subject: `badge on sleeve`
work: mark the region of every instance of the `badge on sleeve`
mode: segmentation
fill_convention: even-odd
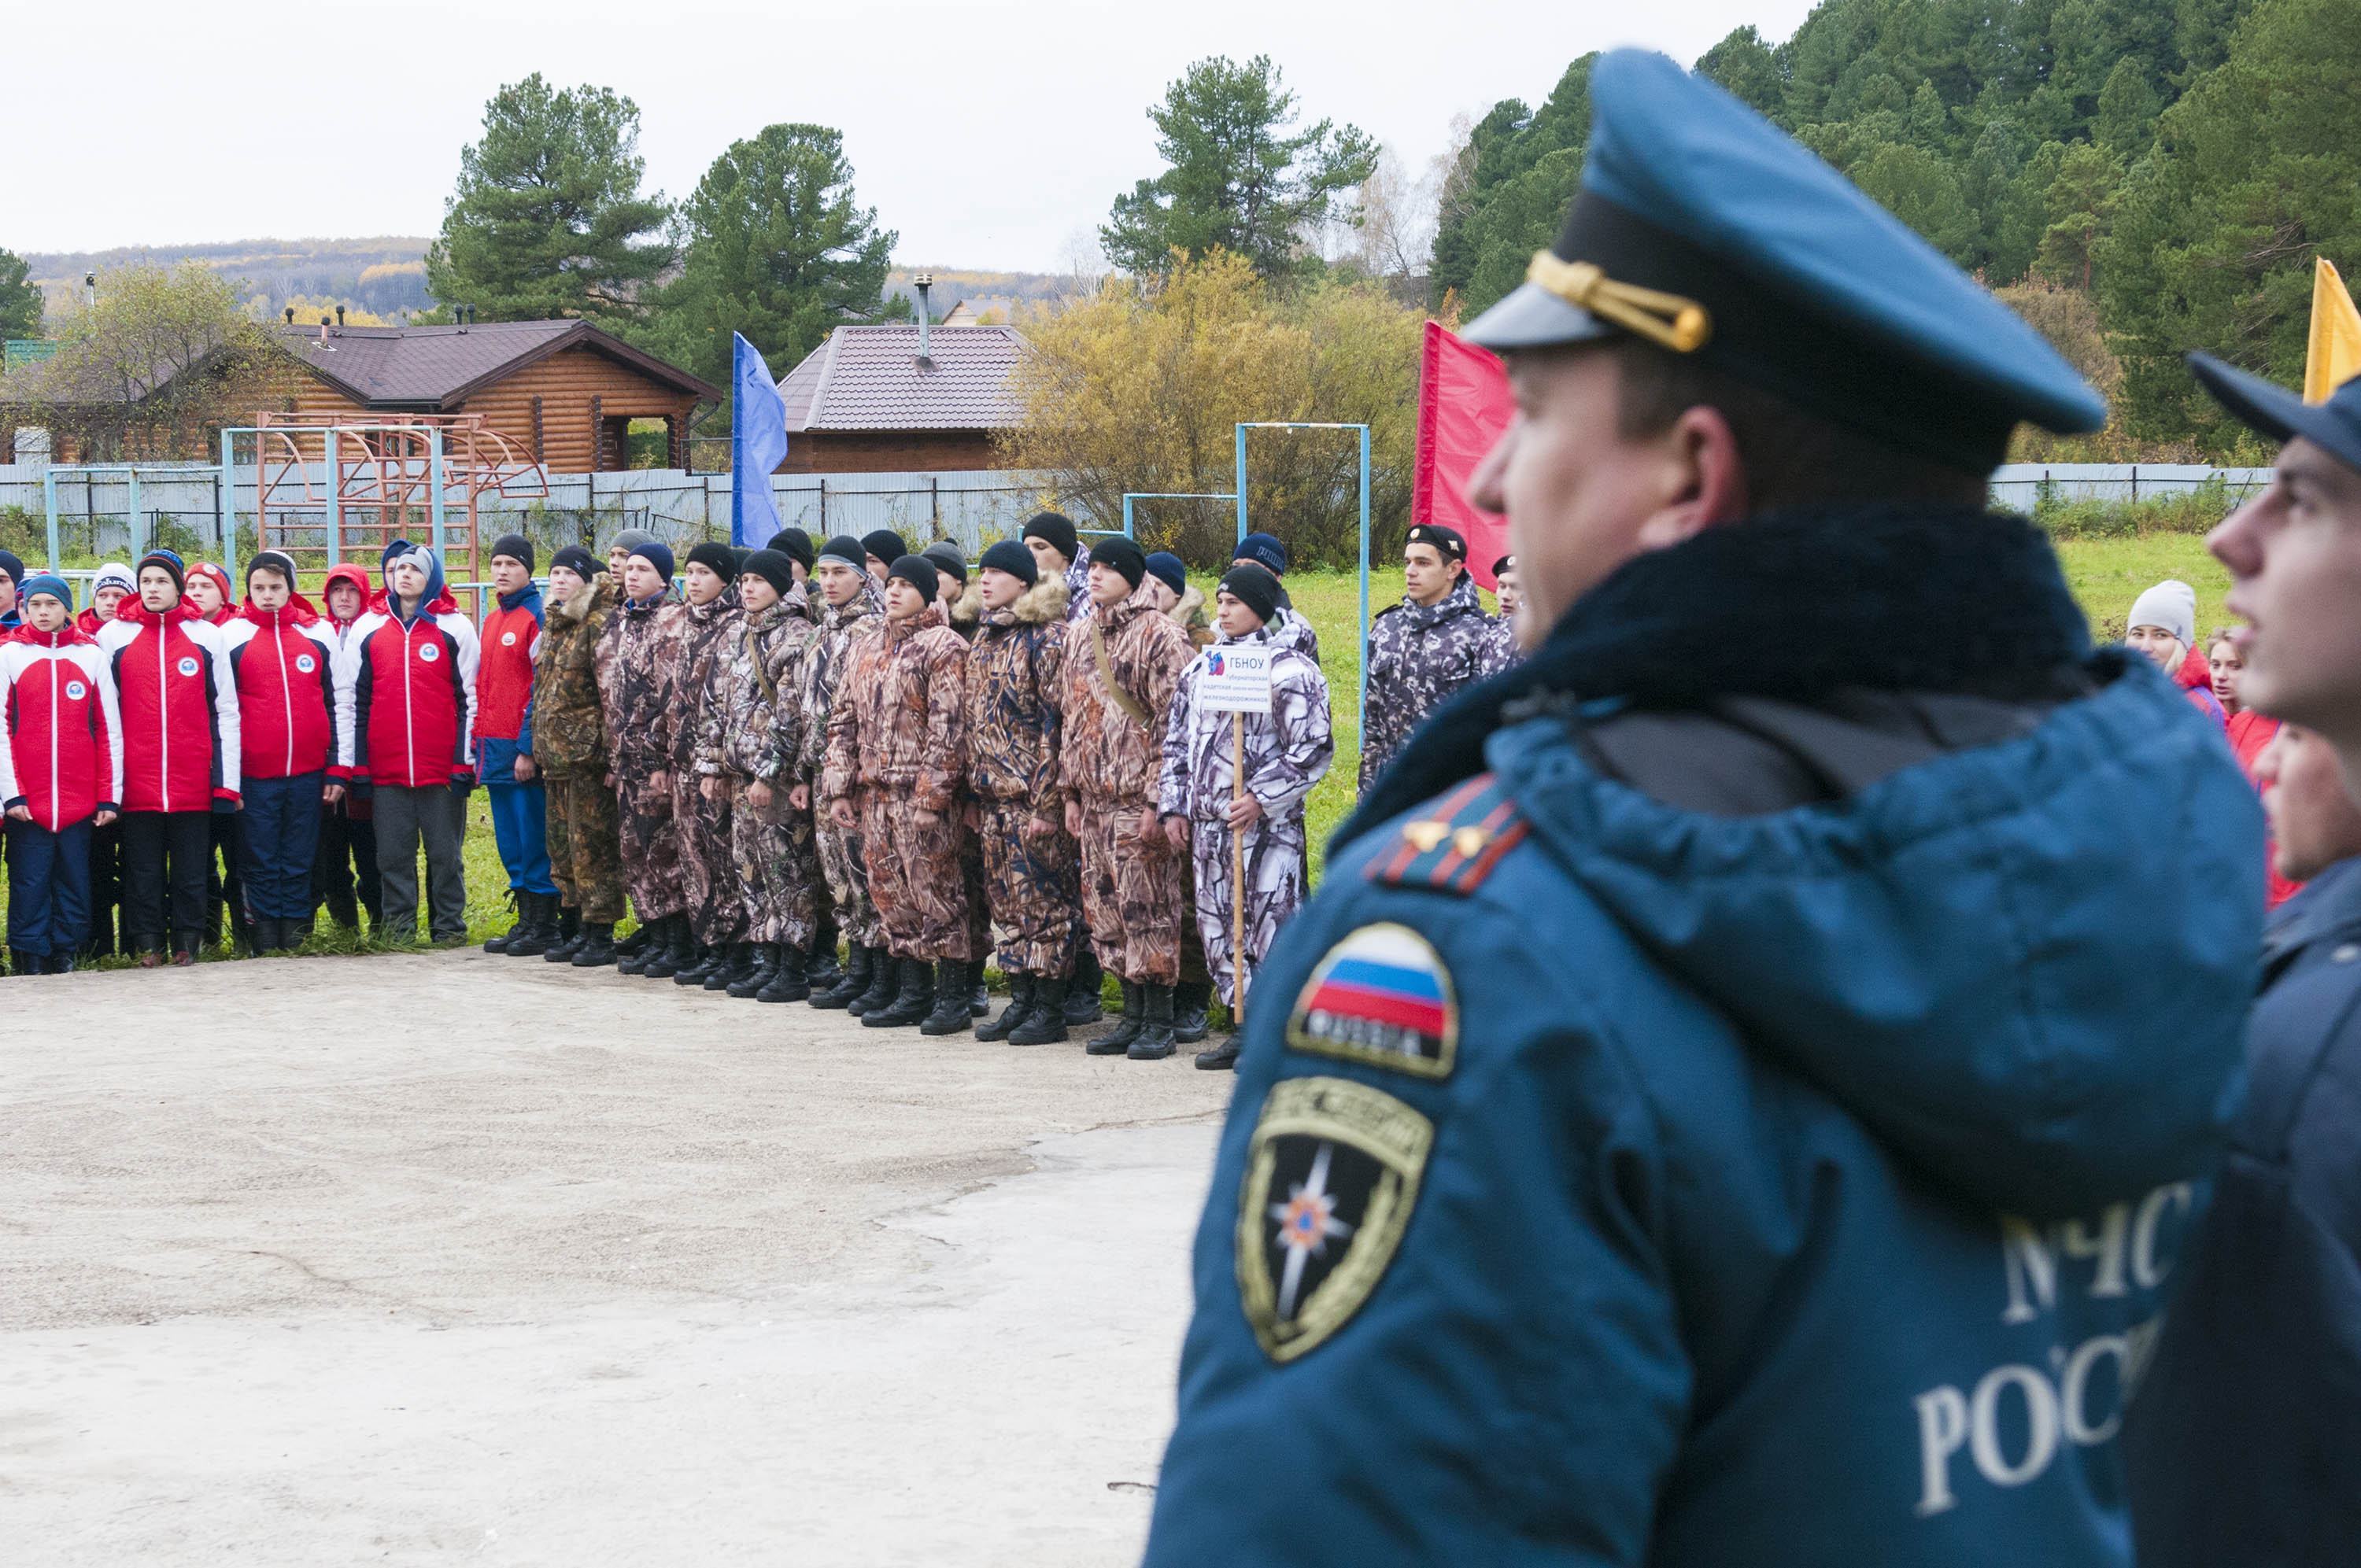
[[[1422,935],[1398,923],[1378,923],[1358,928],[1334,946],[1316,966],[1297,1001],[1287,1029],[1287,1044],[1297,1049],[1431,1078],[1444,1078],[1453,1069],[1459,1030],[1455,993],[1450,976],[1435,948]]]
[[[1430,1120],[1400,1100],[1358,1081],[1318,1077],[1279,1080],[1266,1098],[1249,1144],[1236,1236],[1236,1273],[1245,1313],[1265,1354],[1282,1365],[1306,1354],[1341,1329],[1367,1301],[1389,1265],[1408,1223],[1434,1135]]]

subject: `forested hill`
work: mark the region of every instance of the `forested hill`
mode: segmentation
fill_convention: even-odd
[[[1696,66],[1805,141],[1955,259],[1997,287],[2026,282],[2087,299],[2048,307],[2053,316],[2092,308],[2119,368],[2117,425],[2136,438],[2216,444],[2228,437],[2179,366],[2183,350],[2202,346],[2288,383],[2300,379],[2314,255],[2325,255],[2350,277],[2361,267],[2361,9],[2353,0],[1826,0],[1784,43],[1767,44],[1751,26],[1724,38]],[[1577,182],[1590,115],[1587,57],[1575,62],[1539,108],[1504,101],[1481,120],[1445,191],[1431,278],[1436,299],[1455,288],[1470,314],[1506,293],[1549,239]]]

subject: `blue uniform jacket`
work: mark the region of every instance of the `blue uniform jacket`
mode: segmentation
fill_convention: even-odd
[[[2236,1045],[2260,911],[2260,813],[2219,734],[2141,660],[2103,656],[2097,693],[2056,707],[2024,735],[1919,762],[1836,802],[1749,817],[1683,812],[1598,773],[1558,718],[1507,723],[1484,744],[1491,773],[1366,833],[1330,861],[1323,891],[1280,935],[1258,985],[1192,1266],[1196,1299],[1147,1563],[1244,1564],[2048,1565],[2130,1562],[2116,1433],[2235,1097]]]
[[[2193,1240],[2168,1326],[2126,1428],[2134,1511],[2143,1568],[2223,1563],[2348,1564],[2361,1559],[2361,858],[2325,870],[2277,912],[2265,944],[2265,981],[2248,1025],[2248,1091],[2210,1209]]]

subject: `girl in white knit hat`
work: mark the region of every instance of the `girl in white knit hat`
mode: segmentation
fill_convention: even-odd
[[[2194,647],[2195,592],[2189,584],[2169,578],[2147,589],[2136,598],[2127,618],[2126,645],[2147,655],[2184,693],[2191,703],[2226,727],[2227,716],[2211,688],[2211,667],[2205,654]]]

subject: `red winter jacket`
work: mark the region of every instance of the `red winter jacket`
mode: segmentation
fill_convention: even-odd
[[[0,745],[0,809],[26,805],[37,826],[54,833],[90,817],[99,809],[116,809],[123,785],[121,729],[115,688],[96,641],[75,629],[42,634],[27,625],[0,645],[0,712],[5,712],[5,743]]]
[[[2242,769],[2252,782],[2256,766],[2261,755],[2279,732],[2281,722],[2248,708],[2227,716],[2226,733]],[[2266,845],[2267,909],[2274,909],[2305,884],[2284,878],[2278,870],[2275,845]],[[2268,794],[2270,786],[2257,783],[2258,793]]]
[[[221,630],[197,618],[185,603],[159,615],[127,597],[116,620],[104,629],[98,641],[115,686],[124,738],[124,795],[120,805],[125,811],[206,811],[215,799],[238,799],[241,753],[237,694]]]
[[[343,735],[338,762],[346,770],[362,769],[375,785],[442,786],[473,773],[473,753],[469,739],[475,714],[478,641],[474,628],[447,596],[438,596],[406,623],[390,607],[373,609],[356,622],[350,637],[359,650],[352,686],[353,720]]]
[[[343,752],[335,740],[350,711],[348,694],[342,703],[334,670],[335,642],[317,617],[292,604],[276,610],[259,610],[249,601],[224,630],[239,696],[243,777],[284,778],[326,770],[332,777],[347,778],[351,771],[335,761]]]
[[[2203,652],[2193,647],[2189,647],[2171,677],[2192,705],[2226,728],[2228,716],[2212,689],[2212,673],[2210,662]]]

